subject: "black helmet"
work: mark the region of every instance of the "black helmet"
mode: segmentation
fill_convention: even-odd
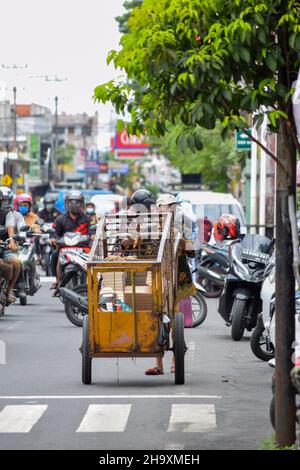
[[[49,194],[46,194],[43,199],[43,204],[45,209],[50,210],[54,209],[57,200],[57,196]]]
[[[147,190],[140,189],[136,191],[135,191],[132,196],[130,202],[130,206],[137,204],[138,205],[143,205],[147,207],[147,209],[150,209],[151,205],[156,203],[155,202],[155,198],[154,194]]]
[[[66,211],[74,215],[77,215],[83,212],[85,204],[85,202],[84,197],[80,191],[71,191],[66,194],[64,201],[64,203]]]

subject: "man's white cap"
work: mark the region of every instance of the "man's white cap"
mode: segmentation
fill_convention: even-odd
[[[156,202],[156,206],[158,207],[162,205],[168,205],[175,204],[177,203],[176,198],[174,195],[170,194],[163,194],[159,196]]]

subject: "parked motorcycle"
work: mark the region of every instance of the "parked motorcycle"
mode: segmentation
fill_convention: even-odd
[[[216,245],[211,245],[207,244],[202,246],[200,261],[193,273],[196,273],[196,280],[204,289],[203,295],[208,298],[216,298],[221,295],[224,287],[225,279],[229,271],[230,263],[228,252],[228,247],[220,247]]]
[[[229,273],[225,281],[224,290],[219,301],[218,311],[228,326],[231,326],[231,335],[233,340],[238,341],[242,338],[245,330],[250,331],[256,326],[258,314],[262,311],[261,288],[266,275],[266,269],[269,263],[274,247],[274,239],[272,242],[269,238],[259,235],[245,235],[243,238],[233,241],[229,249],[229,253],[231,264]]]
[[[271,341],[270,328],[271,322],[274,314],[275,306],[274,299],[275,301],[275,255],[273,255],[271,260],[265,271],[265,279],[261,290],[262,308],[263,308],[262,313],[258,314],[257,323],[255,328],[252,333],[250,343],[251,349],[255,356],[264,361],[268,361],[274,357],[275,351],[273,342]]]

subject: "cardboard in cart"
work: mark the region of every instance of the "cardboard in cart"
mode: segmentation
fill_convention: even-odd
[[[148,286],[136,286],[135,291],[135,295],[136,309],[139,310],[152,310],[153,306],[152,291],[152,287]],[[124,301],[128,306],[133,307],[132,296],[132,286],[126,286],[124,293]]]
[[[144,272],[136,272],[135,277],[135,285],[138,286],[151,286],[152,284],[152,275],[151,271],[146,271]],[[131,277],[130,273],[126,273],[126,286],[131,286]]]

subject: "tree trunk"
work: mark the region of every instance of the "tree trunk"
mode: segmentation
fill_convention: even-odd
[[[292,446],[295,442],[295,397],[290,378],[290,372],[293,366],[292,359],[295,336],[295,281],[293,269],[293,255],[292,236],[288,210],[288,196],[292,193],[295,197],[296,165],[296,148],[293,156],[289,150],[294,146],[287,147],[287,134],[283,134],[282,124],[278,135],[277,156],[288,170],[288,174],[277,164],[276,205],[276,329],[276,340],[275,357],[276,361],[275,382],[275,435],[276,443],[281,447]]]

